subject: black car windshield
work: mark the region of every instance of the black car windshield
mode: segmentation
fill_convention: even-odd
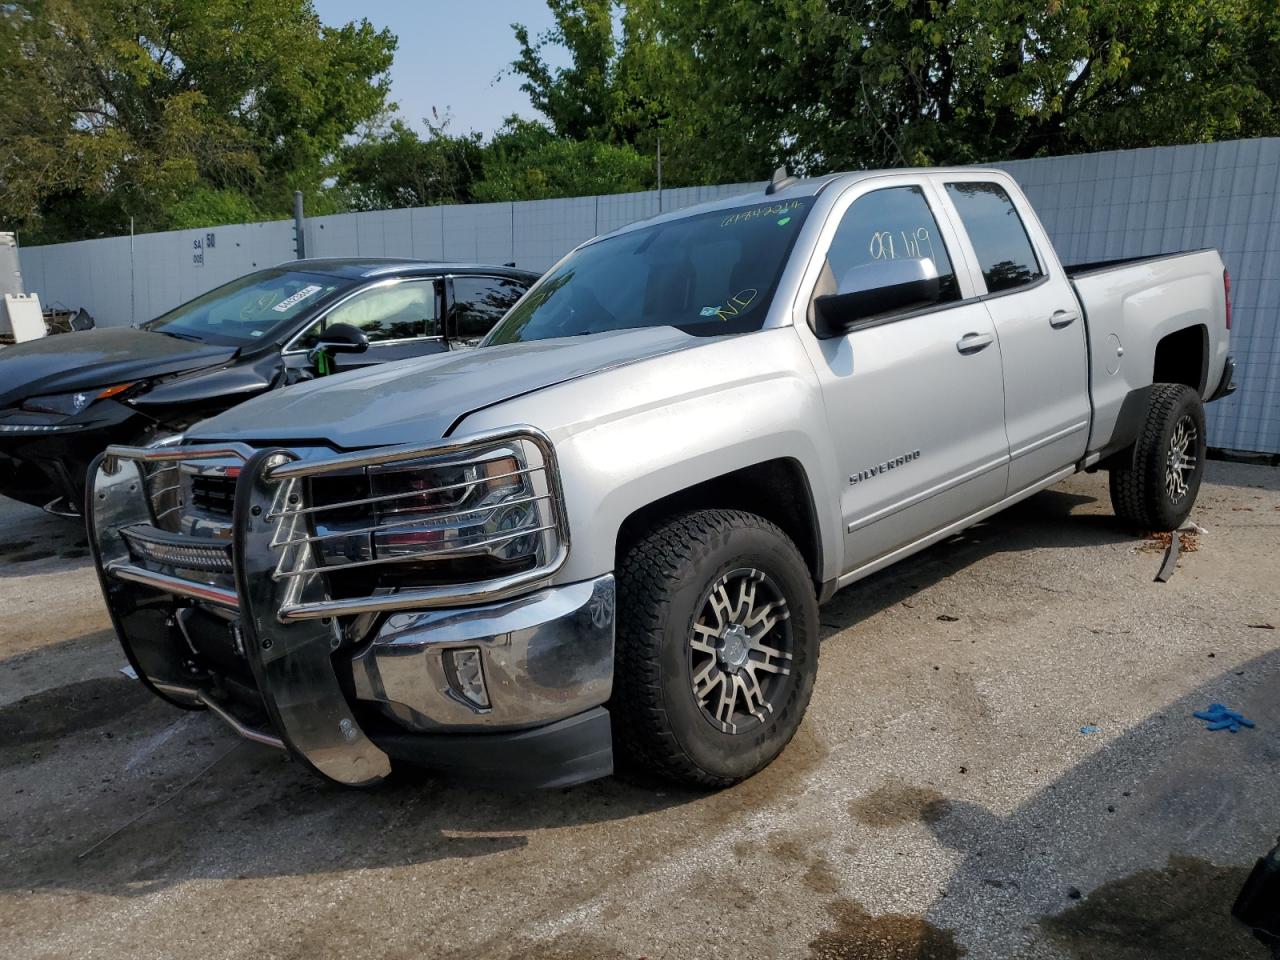
[[[673,326],[692,335],[711,336],[760,330],[781,272],[813,200],[808,197],[719,210],[677,219],[630,231],[583,247],[547,276],[501,321],[484,341],[484,346],[654,326]]]
[[[357,281],[327,274],[314,274],[282,269],[271,269],[253,273],[216,288],[142,325],[143,329],[189,339],[221,345],[243,346],[268,340],[336,293],[354,286]]]

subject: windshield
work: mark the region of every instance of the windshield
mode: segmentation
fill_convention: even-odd
[[[811,197],[714,211],[637,229],[581,248],[539,283],[487,336],[484,346],[654,326],[674,326],[691,335],[711,336],[760,330],[781,271],[812,202]]]
[[[268,339],[335,293],[352,287],[356,281],[326,274],[313,274],[281,269],[271,269],[250,274],[219,287],[142,325],[143,329],[213,344],[241,346]]]

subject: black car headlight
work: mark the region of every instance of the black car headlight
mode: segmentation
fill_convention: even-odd
[[[116,396],[129,390],[137,382],[127,382],[100,389],[94,388],[77,392],[33,397],[23,401],[20,406],[23,411],[56,414],[66,416],[73,416],[81,412],[96,401]]]

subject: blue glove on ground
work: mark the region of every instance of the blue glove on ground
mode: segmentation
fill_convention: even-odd
[[[1226,729],[1233,733],[1238,732],[1241,727],[1253,728],[1255,724],[1236,711],[1231,710],[1221,703],[1212,703],[1207,710],[1194,712],[1192,716],[1206,721],[1206,730],[1213,731]]]

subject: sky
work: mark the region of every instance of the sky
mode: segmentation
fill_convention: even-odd
[[[337,0],[313,0],[322,22],[333,26],[366,17],[378,30],[387,27],[400,39],[391,71],[391,99],[398,104],[400,116],[421,131],[423,118],[435,108],[443,119],[447,111],[452,116],[451,131],[459,134],[473,129],[486,135],[493,133],[507,116],[515,112],[530,118],[536,116],[516,77],[500,75],[519,52],[510,23],[524,23],[534,38],[553,24],[550,12],[541,0],[362,0],[359,4]],[[549,60],[558,66],[565,61],[562,50],[549,51]]]

